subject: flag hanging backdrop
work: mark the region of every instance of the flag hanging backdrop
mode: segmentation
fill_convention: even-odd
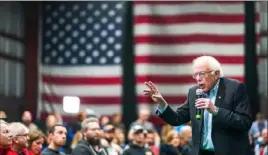
[[[119,110],[119,106],[121,101],[121,78],[122,74],[121,69],[122,39],[122,2],[45,2],[42,8],[42,41],[40,67],[40,97],[39,112],[50,112],[53,110],[68,116],[63,110],[62,103],[64,96],[76,96],[80,98],[81,105],[79,109],[83,110],[89,108],[99,113],[103,113],[110,114]]]
[[[195,84],[191,76],[192,72],[191,63],[194,58],[201,55],[213,55],[222,63],[225,76],[243,81],[244,71],[244,7],[243,2],[168,2],[134,2],[134,29],[137,94],[138,102],[148,104],[152,101],[143,95],[144,81],[150,80],[156,83],[163,95],[170,104],[176,106],[185,100],[188,89]],[[68,115],[62,111],[62,96],[79,96],[81,101],[81,109],[91,108],[100,114],[110,114],[120,111],[121,91],[121,77],[122,31],[123,26],[122,19],[122,2],[45,2],[42,11],[42,32],[40,70],[40,93],[39,112],[50,111],[52,106],[55,111]]]
[[[178,107],[178,104],[184,103],[189,88],[193,86],[195,82],[192,77],[192,60],[198,56],[205,55],[213,55],[222,65],[225,76],[236,79],[243,82],[244,78],[244,2],[171,2],[157,1],[159,2],[135,2],[135,21],[136,61],[137,97],[140,103],[152,103],[151,99],[143,96],[142,90],[144,81],[150,80],[156,84],[169,104],[173,104],[174,107]],[[259,21],[257,15],[257,22]]]

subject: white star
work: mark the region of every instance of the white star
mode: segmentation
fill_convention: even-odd
[[[99,51],[95,50],[94,50],[92,54],[93,57],[98,57],[99,55]]]
[[[72,35],[74,38],[78,37],[79,33],[79,32],[75,30],[76,31],[73,31]]]
[[[94,26],[95,31],[96,30],[99,30],[100,28],[100,24],[96,23]]]
[[[121,44],[116,44],[115,47],[116,50],[120,50],[121,48]]]
[[[115,15],[115,11],[113,10],[111,10],[108,12],[109,16],[114,16]]]
[[[80,26],[80,30],[83,31],[86,29],[86,24],[81,24]]]
[[[106,30],[102,30],[101,32],[101,36],[104,37],[106,37],[108,34]]]
[[[89,38],[90,37],[93,35],[93,32],[90,30],[88,30],[86,34]]]
[[[87,7],[89,10],[93,9],[94,6],[92,6],[94,5],[89,3],[87,6]]]
[[[80,40],[80,44],[84,44],[86,42],[86,38],[85,37],[81,37]]]
[[[119,57],[115,57],[114,59],[114,63],[120,64],[119,63],[121,62],[121,58]]]
[[[58,25],[57,24],[53,24],[52,28],[54,31],[58,30]]]
[[[107,49],[107,45],[106,44],[102,44],[101,46],[101,50],[103,50],[103,51]]]
[[[108,4],[105,3],[101,5],[101,7],[104,11],[105,10],[108,8]]]
[[[73,10],[76,11],[79,9],[79,5],[75,4],[73,7]]]
[[[86,57],[85,63],[86,62],[88,64],[90,64],[92,62],[92,58],[90,57]]]
[[[65,39],[65,43],[69,45],[70,43],[71,45],[72,39],[69,37],[68,37]]]
[[[65,53],[65,57],[67,57],[67,58],[71,56],[71,53],[68,49]]]
[[[58,42],[58,38],[57,37],[53,37],[52,39],[52,43],[56,44]]]
[[[99,16],[100,15],[100,11],[98,10],[97,9],[94,13],[95,16]]]
[[[72,25],[68,24],[65,26],[65,30],[70,31],[72,29]]]
[[[87,51],[88,50],[91,50],[92,48],[92,44],[88,43],[86,46]]]
[[[85,12],[84,10],[80,12],[80,16],[82,17],[86,16],[86,10]]]
[[[122,31],[120,30],[116,30],[115,32],[115,36],[120,37],[122,35]]]
[[[80,58],[81,57],[84,57],[86,55],[85,51],[81,50],[79,53]]]
[[[64,60],[62,57],[59,57],[57,61],[59,63],[57,64],[62,64]]]
[[[121,17],[116,17],[115,21],[117,22],[115,23],[121,23],[122,19]]]
[[[115,39],[113,37],[109,37],[108,40],[109,45],[110,44],[114,43]]]
[[[63,51],[65,47],[64,44],[60,44],[58,47],[59,50],[62,51]]]
[[[46,62],[44,63],[49,63],[50,61],[50,59],[47,55],[44,60]]]
[[[57,53],[54,49],[51,53],[52,58],[53,57],[56,57],[57,55]]]
[[[74,23],[72,24],[77,24],[79,22],[78,18],[74,18],[72,22]]]
[[[107,53],[107,56],[110,57],[114,56],[114,52],[111,50],[110,49]]]
[[[101,57],[100,59],[100,63],[103,64],[104,64],[108,61],[107,60],[105,57]]]
[[[76,64],[77,62],[77,58],[73,57],[71,60],[71,63]]]
[[[72,50],[75,51],[78,49],[78,45],[77,44],[73,44],[72,46]]]
[[[109,30],[113,30],[115,28],[114,24],[109,24],[108,27]]]
[[[100,42],[100,39],[98,37],[94,37],[93,42],[96,44]]]

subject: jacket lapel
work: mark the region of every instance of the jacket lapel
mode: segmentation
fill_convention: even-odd
[[[221,105],[223,101],[225,93],[225,91],[224,78],[221,78],[219,84],[219,86],[215,101],[215,106],[219,107],[219,105]]]

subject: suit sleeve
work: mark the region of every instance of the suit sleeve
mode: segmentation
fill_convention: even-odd
[[[248,96],[246,92],[246,88],[245,88],[244,84],[239,84],[239,85],[236,91],[235,90],[234,101],[235,102],[231,104],[234,104],[235,110],[233,111],[227,109],[221,108],[219,108],[219,110],[216,116],[213,118],[217,124],[231,128],[247,131],[249,130],[252,124],[252,118],[251,114],[250,101]]]
[[[158,111],[157,113],[159,116],[161,118],[167,123],[173,126],[178,126],[182,124],[184,124],[190,121],[189,103],[188,99],[188,96],[184,104],[175,111],[168,105],[166,109],[162,112],[160,112]],[[189,97],[189,92],[188,95]]]

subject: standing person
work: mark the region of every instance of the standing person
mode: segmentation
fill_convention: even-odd
[[[44,155],[64,155],[64,153],[60,152],[60,148],[64,146],[66,141],[67,129],[62,125],[56,125],[52,127],[48,130],[48,133],[49,143],[48,147],[43,150],[41,154]]]
[[[187,99],[184,105],[176,109],[176,111],[172,110],[155,85],[151,82],[145,82],[145,85],[149,88],[144,90],[146,95],[151,96],[152,100],[158,103],[157,115],[172,126],[178,126],[191,121],[192,125],[193,144],[192,151],[192,155],[228,155],[232,154],[239,155],[244,155],[249,149],[249,145],[248,132],[252,124],[252,118],[249,98],[246,91],[245,85],[236,80],[224,77],[223,71],[219,62],[214,58],[210,56],[203,56],[196,58],[193,62],[193,77],[198,84],[189,89]],[[207,97],[198,98],[196,94],[196,89],[201,89],[205,93]],[[196,118],[197,109],[201,109],[201,119]]]

